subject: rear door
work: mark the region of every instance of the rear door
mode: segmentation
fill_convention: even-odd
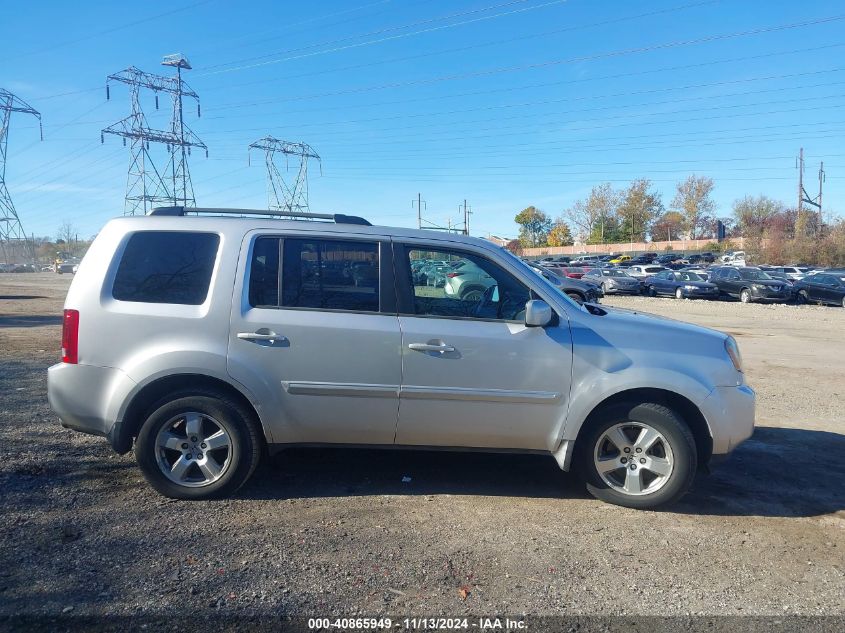
[[[401,338],[395,303],[390,243],[387,238],[346,234],[319,236],[310,231],[284,235],[256,231],[245,238],[232,308],[227,362],[230,375],[254,392],[262,405],[262,418],[269,421],[273,443],[323,443],[392,444],[398,416],[398,394],[401,372]]]
[[[524,306],[531,295],[527,283],[472,246],[410,241],[395,245],[396,273],[399,298],[403,372],[396,443],[402,445],[473,447],[552,450],[555,432],[565,417],[571,378],[572,352],[570,331],[565,318],[545,329],[524,326]],[[413,285],[408,263],[424,256],[453,260],[468,259],[496,281],[479,296],[450,297],[443,289]]]

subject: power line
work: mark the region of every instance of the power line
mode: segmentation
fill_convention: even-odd
[[[704,1],[667,8],[648,12],[580,25],[570,26],[543,32],[533,32],[523,36],[511,37],[480,43],[400,57],[385,59],[380,59],[376,61],[326,69],[293,75],[233,84],[228,83],[224,86],[207,88],[206,91],[223,90],[270,82],[280,82],[338,72],[344,72],[388,64],[411,61],[451,53],[459,53],[491,46],[500,46],[518,41],[531,40],[572,31],[576,31],[619,23],[707,5],[714,4],[717,0],[704,0]]]
[[[336,96],[419,85],[430,85],[435,83],[490,76],[498,74],[546,68],[561,65],[593,61],[674,48],[776,32],[792,29],[808,27],[845,19],[845,15],[837,15],[819,19],[729,33],[661,43],[648,46],[624,49],[530,64],[507,66],[407,81],[367,86],[324,93],[298,96],[244,103],[231,103],[208,109],[213,110],[228,108],[251,107],[265,104]]]
[[[306,52],[283,58],[259,62],[218,70],[211,69],[254,60],[263,59],[278,54],[286,54],[309,50],[324,45],[340,44],[371,35],[380,35],[411,27],[484,12],[490,10],[523,3],[527,0],[511,0],[507,2],[479,9],[475,9],[398,27],[391,27],[362,35],[349,37],[296,49],[211,66],[206,69],[212,71],[203,73],[200,76],[221,74],[289,61],[366,46],[456,27],[478,22],[516,14],[563,3],[568,0],[550,0],[541,4],[508,11],[488,16],[484,16],[450,24],[442,25],[367,41],[344,45],[318,51]]]

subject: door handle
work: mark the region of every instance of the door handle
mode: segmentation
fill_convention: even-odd
[[[286,337],[273,333],[247,332],[237,332],[237,338],[243,340],[270,341],[274,341],[283,342],[287,341]]]
[[[416,351],[429,352],[447,353],[456,351],[454,347],[446,344],[412,343],[408,345],[409,349]]]

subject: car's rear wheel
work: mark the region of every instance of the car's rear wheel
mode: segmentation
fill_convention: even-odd
[[[146,479],[159,493],[172,498],[194,500],[224,497],[232,494],[247,481],[257,466],[261,451],[261,443],[258,431],[249,412],[236,402],[212,393],[181,393],[165,398],[152,408],[136,439],[135,452],[138,463]]]
[[[749,290],[747,289],[742,289],[740,295],[740,301],[743,303],[750,303],[751,301],[751,294]]]
[[[680,287],[677,287],[675,293],[675,298],[680,300],[684,298],[683,291]]]
[[[484,294],[484,289],[477,287],[469,287],[462,291],[460,295],[460,299],[464,301],[471,302],[477,302],[481,300]]]
[[[579,438],[579,461],[588,491],[600,500],[617,505],[641,509],[653,508],[676,501],[688,491],[694,479],[697,466],[697,457],[695,441],[689,429],[678,414],[666,406],[654,403],[621,403],[604,409],[594,421],[583,439]]]

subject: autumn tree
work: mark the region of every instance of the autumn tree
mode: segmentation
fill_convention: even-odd
[[[549,232],[547,240],[548,246],[555,247],[572,245],[574,241],[573,240],[569,226],[560,218],[558,218]]]
[[[785,206],[782,202],[771,199],[764,195],[757,196],[747,196],[734,202],[733,211],[735,219],[743,235],[755,233],[761,233],[771,224],[776,221],[777,216],[785,213]]]
[[[671,206],[673,210],[681,214],[684,219],[685,228],[688,232],[690,239],[697,239],[705,226],[709,224],[710,217],[716,209],[715,201],[711,198],[714,187],[714,181],[707,177],[699,177],[693,174],[683,181],[677,184],[677,190]]]
[[[619,193],[608,183],[594,186],[586,200],[576,201],[565,213],[566,217],[576,229],[579,238],[591,243],[603,243],[615,241],[618,236],[619,226],[616,211],[619,200]]]
[[[657,218],[652,224],[650,233],[652,241],[678,240],[685,227],[685,219],[681,213],[674,211],[667,211]]]
[[[620,233],[625,234],[626,240],[644,242],[654,220],[663,213],[663,205],[660,193],[651,189],[651,182],[646,179],[636,179],[621,193],[619,203],[616,209],[617,221]]]
[[[549,232],[552,227],[552,221],[545,213],[533,206],[529,206],[515,216],[515,222],[520,225],[519,238],[520,243],[525,247],[538,247],[546,245]]]

